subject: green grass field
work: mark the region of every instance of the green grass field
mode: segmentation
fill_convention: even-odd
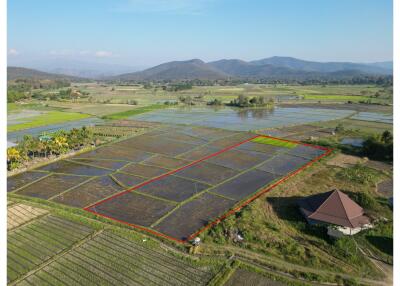
[[[90,115],[86,114],[70,112],[54,111],[48,111],[50,112],[33,117],[27,122],[17,124],[8,126],[8,132],[12,132],[35,127],[44,126],[52,124],[56,124],[64,122],[82,119],[90,117]]]
[[[309,100],[316,100],[321,101],[326,100],[333,101],[337,101],[341,102],[346,101],[365,101],[371,99],[370,97],[357,95],[324,95],[326,94],[318,95],[312,95],[306,94],[308,95],[304,95],[304,99]],[[376,99],[372,99],[373,101],[377,101]]]
[[[152,105],[144,107],[140,107],[126,111],[116,113],[104,116],[105,119],[109,119],[116,120],[128,118],[128,117],[144,113],[160,109],[166,108],[169,106],[159,104],[155,104],[153,105]]]
[[[257,137],[257,138],[250,140],[253,142],[262,144],[273,145],[273,146],[289,148],[291,149],[299,145],[293,142],[289,142],[281,140],[273,139],[274,138],[261,137]]]

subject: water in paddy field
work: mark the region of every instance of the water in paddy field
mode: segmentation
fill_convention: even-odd
[[[321,121],[326,121],[344,118],[351,115],[356,111],[350,110],[342,110],[298,107],[288,108],[283,107],[250,109],[228,108],[190,107],[192,108],[178,108],[157,110],[150,112],[130,117],[129,119],[176,124],[187,124],[220,128],[238,131],[244,131],[283,127],[286,126],[303,124]]]
[[[345,145],[349,145],[355,147],[363,147],[363,145],[365,141],[363,138],[344,138],[343,140],[342,138],[341,144]]]
[[[9,126],[17,124],[24,123],[30,120],[30,118],[34,117],[47,113],[47,112],[35,110],[23,110],[19,112],[13,112],[7,115],[7,125]]]
[[[391,114],[386,114],[370,112],[360,112],[351,117],[351,119],[359,120],[376,122],[383,123],[393,124],[393,115]]]
[[[96,124],[104,123],[104,120],[97,118],[91,117],[93,118],[87,118],[79,120],[65,122],[63,123],[49,125],[36,127],[7,133],[7,142],[16,142],[23,139],[24,135],[38,136],[44,132],[50,133],[55,132],[59,130],[63,130],[68,131],[74,128],[80,128],[84,126],[92,126]]]

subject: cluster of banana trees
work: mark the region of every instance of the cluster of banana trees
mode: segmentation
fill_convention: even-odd
[[[74,150],[78,150],[87,145],[93,144],[94,140],[93,132],[89,128],[83,127],[79,129],[75,129],[75,128],[68,132],[63,130],[58,131],[52,134],[43,134],[37,137],[29,135],[25,135],[22,141],[18,142],[18,145],[7,149],[7,163],[8,171],[17,168],[20,164],[38,157],[47,157],[51,155],[59,155]]]

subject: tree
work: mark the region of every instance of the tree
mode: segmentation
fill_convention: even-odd
[[[215,99],[208,102],[207,101],[207,105],[219,106],[224,104],[223,103],[221,100],[215,98]]]
[[[65,136],[61,135],[56,135],[51,142],[52,150],[54,152],[57,154],[65,153],[68,149],[69,145],[68,147],[67,139]]]
[[[380,137],[376,136],[371,136],[364,142],[362,151],[364,155],[368,156],[370,158],[377,160],[386,160],[393,161],[393,137],[390,131],[384,131]]]
[[[11,170],[17,167],[20,163],[22,158],[20,153],[18,149],[14,147],[12,147],[7,149],[7,166],[8,170]]]
[[[393,142],[393,136],[391,132],[387,130],[386,130],[382,133],[381,138],[381,142],[382,140],[385,144],[389,144]]]
[[[244,107],[249,105],[249,102],[248,97],[247,97],[242,94],[238,96],[238,104],[239,106],[243,106]]]

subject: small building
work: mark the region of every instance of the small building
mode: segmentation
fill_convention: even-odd
[[[303,214],[309,224],[318,224],[326,225],[328,229],[328,235],[335,237],[340,237],[344,235],[353,235],[364,229],[371,228],[370,219],[364,215],[364,211],[362,207],[349,198],[346,194],[338,190],[333,190],[328,192],[307,197],[298,201],[301,213]]]

